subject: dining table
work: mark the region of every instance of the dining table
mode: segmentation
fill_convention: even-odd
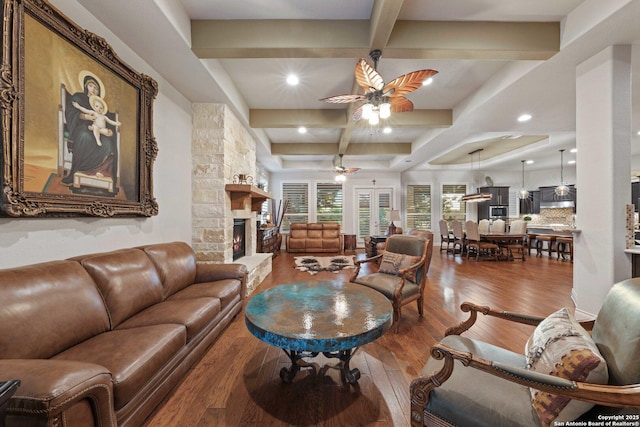
[[[489,233],[484,233],[480,234],[480,239],[486,241],[491,242],[497,244],[499,248],[499,253],[498,260],[511,260],[514,258],[509,255],[508,251],[502,251],[509,244],[524,244],[526,234],[521,234],[502,232],[491,232]]]

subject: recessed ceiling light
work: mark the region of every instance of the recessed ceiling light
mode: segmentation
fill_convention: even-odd
[[[298,133],[303,134],[307,133],[307,128],[303,126],[300,126],[298,129]]]
[[[640,131],[637,131],[637,135],[640,135]]]
[[[392,132],[392,128],[387,126],[388,127],[384,127],[383,132],[383,133],[388,134]]]
[[[298,84],[299,83],[299,79],[296,74],[291,74],[287,76],[286,81],[289,85],[294,86]]]
[[[569,151],[572,153],[576,153],[578,150],[577,148],[573,148]]]
[[[526,164],[533,164],[534,162],[534,160],[526,160]]]
[[[517,120],[520,122],[525,122],[531,119],[533,117],[529,114],[523,114],[519,116]]]
[[[433,79],[434,78],[430,77],[426,79],[425,79],[422,83],[423,86],[427,86],[433,83]]]
[[[571,164],[575,164],[576,162],[576,160],[570,160],[566,163]]]

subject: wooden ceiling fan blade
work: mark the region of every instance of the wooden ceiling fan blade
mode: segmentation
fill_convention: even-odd
[[[413,102],[403,96],[399,97],[394,97],[390,98],[391,110],[393,112],[408,112],[413,111],[414,107]]]
[[[358,84],[363,90],[366,93],[376,90],[381,90],[384,86],[384,82],[380,74],[364,59],[360,59],[355,68],[355,79]]]
[[[330,103],[350,103],[355,102],[366,99],[365,95],[352,94],[344,94],[342,95],[338,95],[320,99],[320,101],[324,101]]]
[[[360,120],[362,117],[362,106],[360,106],[353,112],[352,117],[353,120],[356,121]]]
[[[359,171],[361,169],[359,168],[346,168],[344,171],[345,174],[353,174]]]
[[[422,86],[424,80],[438,73],[437,71],[429,69],[425,70],[422,70],[411,72],[396,78],[384,86],[383,92],[390,97],[396,97],[405,95],[414,91]]]

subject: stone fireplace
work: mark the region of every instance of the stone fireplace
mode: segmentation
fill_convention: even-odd
[[[225,185],[233,183],[233,175],[242,174],[251,175],[257,183],[256,141],[232,111],[225,104],[193,104],[192,109],[193,132],[192,137],[192,244],[200,262],[223,263],[239,262],[246,264],[250,272],[249,289],[258,285],[271,270],[271,254],[256,254],[257,229],[257,212],[250,206],[242,208],[232,207],[231,194],[225,190]],[[244,224],[244,257],[234,258],[234,220],[242,220]]]

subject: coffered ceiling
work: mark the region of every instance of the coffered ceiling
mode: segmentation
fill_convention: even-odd
[[[78,1],[192,102],[222,102],[229,105],[257,138],[259,161],[272,171],[330,170],[342,153],[345,166],[376,172],[469,167],[468,153],[483,147],[482,162],[484,169],[520,170],[522,159],[533,159],[537,168],[557,167],[558,149],[575,147],[575,66],[611,44],[637,44],[640,40],[640,0],[608,2],[596,0],[370,0],[347,1],[341,0],[150,0]],[[351,119],[354,104],[330,104],[319,100],[332,95],[359,93],[353,77],[357,60],[368,57],[372,48],[383,51],[377,69],[386,81],[418,69],[437,69],[432,83],[407,95],[416,108],[412,112],[396,113],[376,127]],[[285,78],[294,72],[301,80],[297,86],[286,85]],[[517,117],[525,112],[533,116],[529,122],[517,122]],[[640,129],[640,120],[633,119],[634,130]],[[305,135],[298,132],[299,126],[307,127]],[[639,59],[634,46],[634,63]],[[391,133],[382,132],[387,125]]]

